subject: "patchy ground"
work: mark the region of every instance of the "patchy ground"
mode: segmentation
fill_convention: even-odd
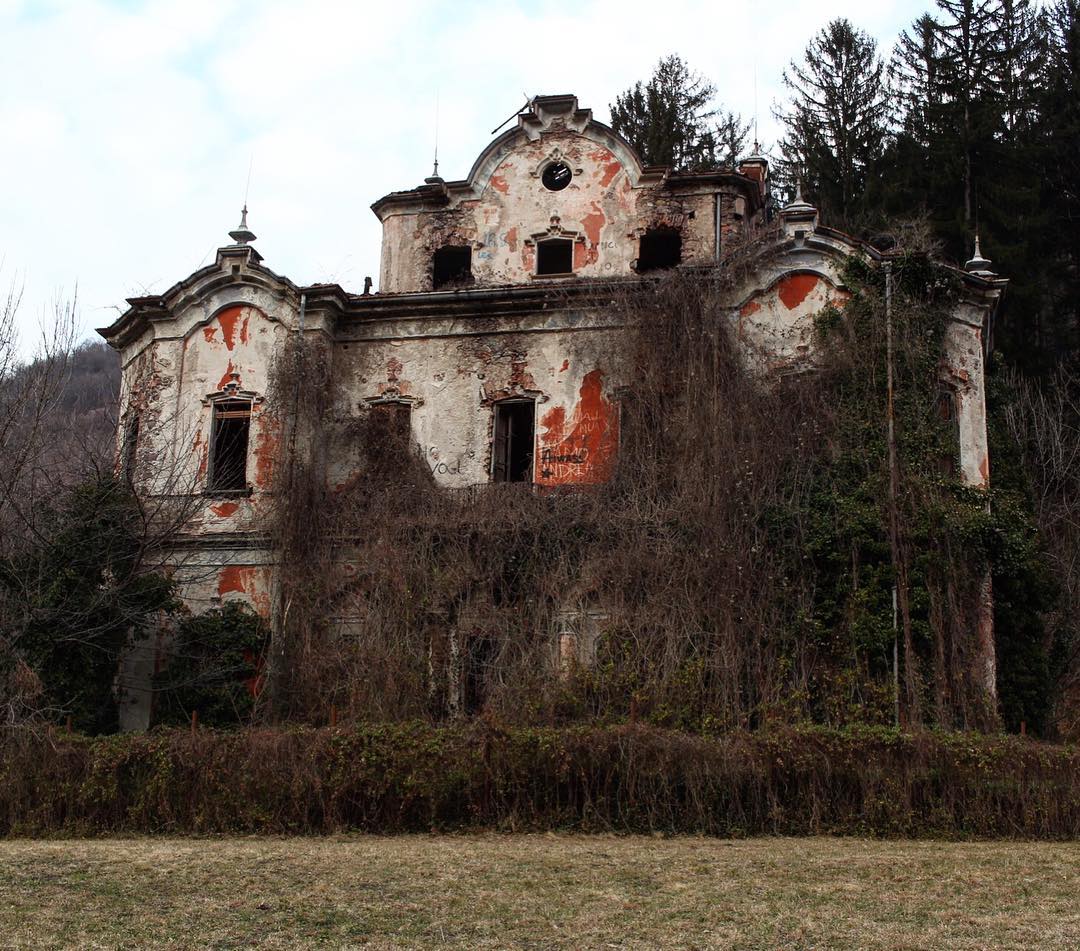
[[[0,947],[206,947],[533,948],[948,948],[1080,948],[1080,843],[964,843],[822,839],[717,839],[531,835],[270,839],[152,839],[0,842]]]

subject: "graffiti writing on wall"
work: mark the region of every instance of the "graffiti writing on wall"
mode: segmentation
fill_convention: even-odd
[[[468,469],[470,462],[475,459],[476,454],[474,450],[467,450],[454,456],[443,457],[438,447],[431,446],[424,452],[432,474],[452,476],[461,474]]]

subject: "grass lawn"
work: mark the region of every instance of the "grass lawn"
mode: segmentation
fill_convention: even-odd
[[[0,948],[236,947],[503,948],[1054,948],[1080,948],[1080,843],[966,843],[821,839],[718,839],[534,835],[474,835],[271,839],[135,839],[0,842]]]

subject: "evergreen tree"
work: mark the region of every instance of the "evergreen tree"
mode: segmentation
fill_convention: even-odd
[[[646,165],[663,165],[682,170],[696,170],[733,162],[744,147],[749,126],[732,112],[723,113],[714,102],[716,91],[711,82],[692,70],[676,55],[660,60],[647,84],[639,82],[619,95],[610,107],[612,128],[630,142]]]
[[[910,137],[918,146],[928,149],[940,123],[937,97],[938,69],[940,54],[937,22],[928,14],[924,14],[915,21],[909,31],[902,33],[896,45],[888,70],[892,123],[901,133]]]
[[[1042,202],[1048,216],[1046,256],[1054,279],[1047,295],[1048,348],[1058,360],[1080,361],[1080,145],[1080,0],[1059,0],[1047,13],[1048,46],[1039,112],[1040,136],[1045,148]]]
[[[784,127],[782,171],[789,180],[798,174],[803,180],[804,190],[816,201],[823,212],[839,224],[850,225],[859,215],[868,172],[881,155],[886,134],[887,118],[883,63],[878,54],[875,40],[843,18],[831,21],[808,45],[801,63],[792,62],[783,79],[794,96],[787,109],[777,114]]]
[[[993,0],[936,0],[944,17],[937,27],[941,50],[937,74],[936,93],[946,105],[942,144],[953,149],[959,166],[959,183],[963,230],[970,233],[974,228],[977,181],[990,159],[995,131],[1000,122],[999,9]]]

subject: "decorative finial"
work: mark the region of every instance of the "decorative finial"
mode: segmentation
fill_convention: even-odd
[[[439,166],[437,156],[434,161],[433,174],[425,179],[425,184],[432,185],[442,185],[444,180],[439,176],[438,169],[438,164]]]
[[[983,257],[980,246],[980,238],[977,231],[975,236],[973,257],[965,263],[965,270],[974,273],[993,273],[991,267],[991,261]]]
[[[796,192],[794,200],[795,204],[800,204],[804,202],[801,187],[801,176],[796,181]]]
[[[229,235],[237,245],[247,245],[252,241],[256,240],[256,236],[249,228],[247,224],[247,216],[248,210],[245,203],[242,209],[241,221],[237,229],[229,232]]]

